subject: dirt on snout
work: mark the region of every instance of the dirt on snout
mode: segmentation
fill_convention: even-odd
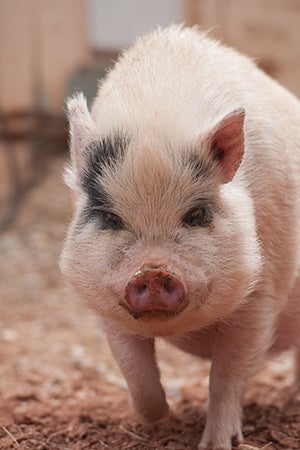
[[[143,449],[169,450],[196,449],[205,423],[205,406],[208,395],[209,363],[184,354],[162,343],[158,342],[158,359],[171,410],[171,419],[151,426],[141,424],[128,405],[125,383],[111,355],[104,337],[93,316],[77,304],[65,286],[58,269],[58,257],[70,214],[70,198],[61,176],[65,156],[56,155],[50,161],[42,182],[26,198],[19,216],[14,226],[0,236],[0,296],[1,302],[0,357],[0,449],[68,450]],[[300,450],[300,391],[293,387],[292,352],[287,352],[269,361],[261,372],[250,382],[245,399],[243,430],[246,444],[268,450]]]

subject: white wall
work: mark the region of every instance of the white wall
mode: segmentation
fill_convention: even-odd
[[[183,14],[181,10],[182,4],[182,0],[86,0],[89,39],[92,47],[100,49],[118,49],[128,46],[138,36],[152,29],[158,25],[165,26],[171,23],[183,21]]]

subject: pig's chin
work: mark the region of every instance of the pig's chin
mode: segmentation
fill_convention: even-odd
[[[121,306],[127,311],[130,316],[139,321],[143,322],[160,321],[160,322],[169,321],[178,316],[186,307],[188,303],[186,301],[181,307],[176,310],[171,310],[173,311],[163,309],[161,310],[148,310],[138,311],[132,308],[125,300],[120,300],[119,305]]]

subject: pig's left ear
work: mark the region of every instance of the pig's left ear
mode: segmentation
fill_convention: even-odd
[[[88,144],[96,139],[96,128],[88,109],[86,100],[82,93],[68,99],[67,105],[70,133],[70,154],[71,162],[70,166],[67,166],[65,171],[64,178],[65,182],[72,189],[72,195],[73,205],[74,207],[80,191],[80,184],[78,179],[78,175],[84,166],[84,158],[83,153],[84,149]]]
[[[243,130],[245,115],[245,110],[243,108],[232,111],[234,112],[227,115],[213,128],[209,134],[209,142],[211,155],[219,163],[222,177],[222,182],[226,183],[232,180],[241,162],[244,151],[244,128]]]
[[[83,166],[83,150],[89,143],[96,139],[96,127],[88,109],[86,100],[83,94],[81,93],[67,100],[67,104],[70,133],[70,145],[71,167],[75,174],[77,174]]]
[[[84,159],[83,152],[85,147],[92,141],[96,140],[96,128],[88,109],[86,100],[83,94],[81,93],[68,99],[67,104],[67,109],[69,122],[70,136],[70,154],[71,164],[66,167],[64,175],[65,183],[71,188],[73,209],[75,210],[77,200],[81,191],[79,179],[78,175],[84,166]]]

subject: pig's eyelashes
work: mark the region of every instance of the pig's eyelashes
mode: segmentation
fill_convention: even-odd
[[[213,217],[212,213],[208,208],[204,207],[196,207],[191,209],[184,215],[182,219],[183,225],[188,226],[202,226],[200,227],[208,226],[211,222]]]
[[[101,222],[101,228],[104,230],[120,230],[124,228],[124,224],[121,218],[117,215],[111,212],[105,211],[99,211],[99,214]]]

